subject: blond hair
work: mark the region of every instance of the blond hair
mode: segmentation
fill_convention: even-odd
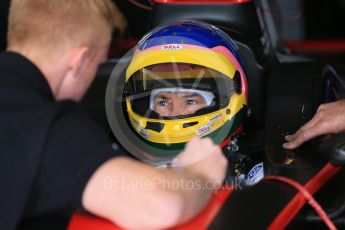
[[[48,46],[55,46],[56,48],[63,43],[68,42],[75,44],[89,44],[97,41],[107,28],[110,33],[113,28],[122,29],[126,25],[121,13],[111,0],[12,0],[11,4],[9,17],[8,40],[9,47],[14,46],[21,46],[26,45],[43,47]]]

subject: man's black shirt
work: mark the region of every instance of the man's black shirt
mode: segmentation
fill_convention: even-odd
[[[78,103],[71,101],[56,102],[49,87],[48,83],[38,68],[23,56],[10,52],[0,53],[0,226],[0,230],[24,228],[37,220],[52,216],[69,217],[74,210],[82,209],[81,199],[86,183],[99,166],[111,158],[121,154],[111,148],[111,143],[100,128],[87,117]]]

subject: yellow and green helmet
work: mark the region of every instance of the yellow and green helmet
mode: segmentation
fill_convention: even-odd
[[[193,21],[183,21],[159,27],[148,33],[138,44],[122,76],[124,85],[122,93],[122,114],[113,113],[117,116],[124,116],[126,125],[130,127],[120,134],[115,135],[125,147],[130,143],[131,153],[145,161],[156,165],[169,163],[184,147],[186,143],[194,136],[212,138],[215,143],[224,146],[229,142],[231,135],[240,130],[247,114],[247,86],[244,66],[237,47],[227,34],[215,27],[205,23]],[[125,145],[121,140],[125,136],[131,135]]]

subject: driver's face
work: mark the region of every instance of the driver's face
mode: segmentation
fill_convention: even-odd
[[[154,99],[153,110],[161,116],[170,116],[187,115],[195,113],[198,110],[207,106],[204,99],[201,95],[197,93],[171,92],[163,92],[155,96]]]

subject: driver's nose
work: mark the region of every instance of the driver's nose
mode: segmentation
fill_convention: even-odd
[[[172,103],[171,112],[170,111],[171,115],[172,116],[187,115],[188,113],[188,111],[184,108],[183,104],[179,101],[174,101],[174,103]]]

